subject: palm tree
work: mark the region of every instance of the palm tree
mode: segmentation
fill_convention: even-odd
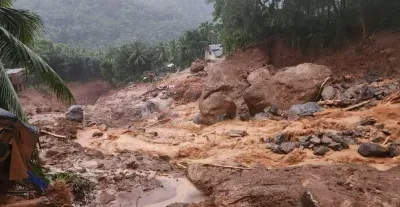
[[[68,104],[71,104],[75,102],[72,94],[63,81],[46,62],[31,50],[27,45],[32,44],[35,37],[42,30],[43,25],[40,19],[37,15],[25,10],[21,10],[12,8],[13,0],[0,0],[0,107],[16,114],[20,118],[25,119],[25,116],[15,91],[10,81],[4,68],[3,63],[22,67],[26,68],[29,72],[39,76],[48,87],[55,93],[58,98]]]

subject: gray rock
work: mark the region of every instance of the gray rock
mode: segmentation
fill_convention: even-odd
[[[150,112],[150,113],[154,113],[158,111],[158,107],[157,106],[154,102],[150,101],[147,101],[145,104],[145,105]]]
[[[344,143],[351,145],[355,145],[356,143],[355,139],[348,137],[344,137],[343,140]]]
[[[329,153],[329,148],[325,146],[318,146],[320,147],[316,147],[313,152],[313,154],[319,156],[324,156],[328,151]]]
[[[244,137],[248,135],[248,133],[244,130],[229,130],[227,133],[228,136],[231,137]]]
[[[80,105],[74,105],[70,107],[69,107],[66,113],[66,118],[70,120],[75,121],[82,122],[84,117],[84,110],[82,106]]]
[[[324,135],[322,139],[321,138],[321,143],[324,144],[329,144],[333,142],[333,140],[327,136]]]
[[[294,117],[311,116],[317,112],[321,112],[322,110],[318,103],[314,102],[310,102],[303,104],[295,105],[290,108],[288,113],[289,117]]]
[[[273,152],[278,154],[282,154],[282,152],[279,145],[271,143],[269,143],[268,145],[267,143],[267,148],[271,150]]]
[[[292,142],[284,142],[286,143],[282,143],[279,148],[281,152],[285,154],[289,154],[291,152],[298,146],[298,143]]]
[[[201,124],[200,115],[196,115],[193,119],[193,123],[198,124],[196,125],[200,125]]]
[[[274,138],[274,143],[278,145],[283,144],[281,143],[287,142],[289,141],[289,137],[288,134],[284,133],[281,133],[277,134]]]
[[[304,136],[300,138],[299,139],[300,144],[301,143],[305,143],[309,141],[312,137],[313,136]]]
[[[389,153],[387,149],[378,144],[374,143],[364,143],[362,144],[361,144],[358,150],[359,154],[365,157],[385,157],[389,156]]]
[[[336,92],[334,88],[335,87],[329,86],[328,86],[324,88],[321,94],[322,98],[325,100],[333,100],[336,94]]]
[[[344,149],[341,143],[333,142],[329,144],[329,148],[335,151],[342,151]]]
[[[311,143],[315,145],[317,145],[321,143],[321,139],[315,136],[313,136],[310,140]]]
[[[396,157],[400,155],[400,145],[394,144],[392,143],[388,148],[390,158],[391,157]]]
[[[268,113],[267,113],[261,112],[263,113],[257,113],[254,118],[256,120],[269,120],[270,116]]]
[[[113,180],[117,182],[123,180],[124,177],[120,174],[116,174],[113,178]]]
[[[390,130],[391,129],[383,129],[382,131],[385,135],[389,135],[388,136],[392,134]]]

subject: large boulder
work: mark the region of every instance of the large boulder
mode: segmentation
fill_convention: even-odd
[[[253,115],[260,112],[268,106],[274,105],[279,106],[280,109],[289,109],[292,105],[305,103],[306,102],[315,101],[316,97],[318,94],[321,85],[327,77],[331,76],[332,74],[331,70],[326,66],[307,63],[306,63],[293,67],[284,68],[278,72],[268,80],[263,82],[257,83],[247,88],[244,94],[244,99],[249,108],[250,111]]]
[[[363,156],[364,157],[388,157],[390,154],[390,152],[384,147],[378,144],[374,143],[362,143],[359,148],[358,150],[359,154]]]
[[[66,113],[66,118],[70,120],[75,121],[82,122],[84,117],[84,110],[82,106],[80,105],[71,105],[73,106],[69,107]]]
[[[198,59],[196,61],[191,64],[190,71],[193,73],[197,73],[201,71],[204,71],[205,66],[206,68],[207,63]]]
[[[236,108],[237,108],[233,100],[222,92],[215,92],[208,96],[205,96],[201,97],[199,104],[200,112],[200,122],[203,124],[210,125],[222,120],[227,119],[234,118],[236,115]]]
[[[265,68],[261,68],[261,69],[256,70],[250,73],[247,77],[247,81],[252,85],[259,83],[262,83],[269,79],[271,76],[270,72],[269,70]]]

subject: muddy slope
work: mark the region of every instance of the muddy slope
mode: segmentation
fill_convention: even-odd
[[[390,170],[383,172],[377,170],[366,166],[360,165],[304,166],[278,169],[256,168],[252,170],[241,170],[193,165],[188,168],[187,175],[190,180],[200,189],[206,194],[211,196],[209,201],[211,205],[220,206],[260,207],[265,206],[285,207],[298,206],[376,206],[400,206],[400,195],[396,187],[400,184],[400,167],[396,167]]]

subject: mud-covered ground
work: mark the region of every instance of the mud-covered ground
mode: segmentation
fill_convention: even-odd
[[[77,123],[66,120],[65,111],[55,112],[41,111],[30,115],[30,122],[50,132],[67,136],[64,140],[49,136],[41,138],[42,151],[40,156],[43,163],[53,173],[61,172],[75,174],[85,179],[92,186],[83,197],[75,197],[76,205],[87,206],[282,206],[400,206],[397,191],[399,157],[368,158],[360,155],[358,150],[361,143],[374,142],[386,146],[400,140],[400,105],[387,103],[375,99],[365,105],[350,111],[341,108],[325,106],[322,112],[295,120],[289,120],[284,117],[252,117],[249,121],[225,120],[209,126],[195,124],[199,111],[198,100],[202,93],[207,73],[191,74],[188,69],[179,73],[171,74],[162,81],[155,83],[130,85],[124,88],[103,93],[94,103],[85,105],[85,119],[83,123]],[[288,153],[274,153],[269,142],[280,133],[288,135],[293,143],[305,136],[321,136],[328,134],[353,134],[348,148],[337,151],[331,149],[323,156],[316,154],[311,147],[299,147]],[[259,50],[255,49],[229,59],[207,64],[209,69],[228,71],[233,68],[237,71],[258,69],[269,62]],[[383,84],[399,85],[395,77],[387,78],[370,75],[364,70],[354,72],[354,77],[343,71],[341,67],[332,66],[336,81],[346,81],[347,89],[359,83],[358,78],[368,76],[371,80],[368,86]],[[381,59],[398,56],[395,50]],[[370,124],[359,124],[368,119],[375,120]],[[330,58],[323,63],[333,62]]]

